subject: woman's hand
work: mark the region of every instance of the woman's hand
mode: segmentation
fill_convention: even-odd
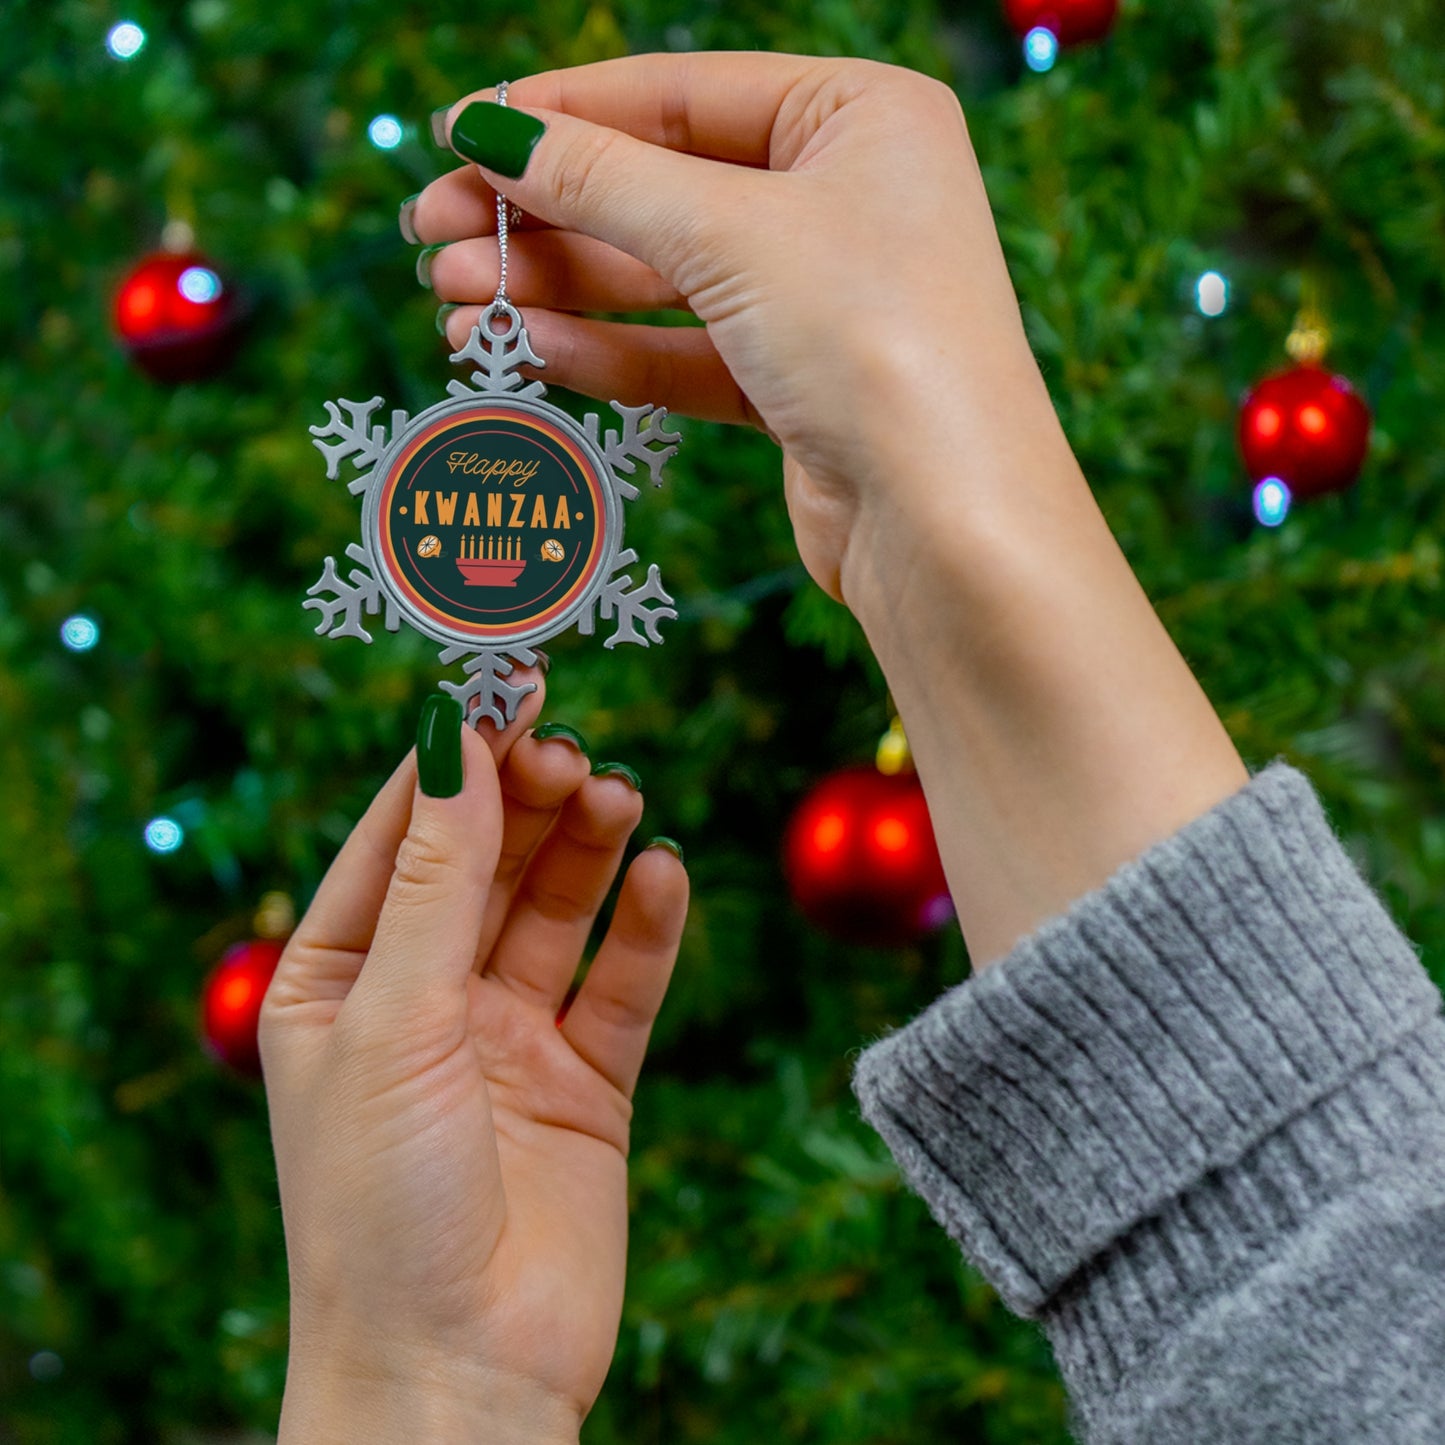
[[[424,783],[437,760],[464,781],[454,796],[426,796],[413,753],[398,768],[347,841],[285,952],[263,1006],[260,1038],[290,1265],[292,1334],[281,1441],[364,1440],[573,1441],[610,1367],[621,1317],[627,1237],[626,1170],[632,1095],[677,952],[688,897],[685,870],[669,850],[649,848],[629,868],[610,929],[575,999],[558,1020],[590,932],[643,805],[624,772],[590,774],[586,755],[570,740],[525,735],[541,704],[540,687],[505,734],[466,730],[451,699],[436,699],[419,740]]]
[[[785,449],[785,490],[800,555],[814,578],[859,617],[906,726],[961,924],[976,967],[1003,956],[1014,942],[1248,780],[1239,756],[1117,547],[1064,435],[1027,340],[964,119],[951,90],[909,71],[862,61],[735,53],[636,57],[515,80],[508,104],[546,123],[518,179],[469,164],[433,182],[403,214],[420,240],[453,243],[429,256],[430,277],[443,299],[487,304],[498,280],[494,186],[527,213],[513,237],[509,290],[523,310],[548,377],[590,395],[666,404],[685,414],[763,424]],[[445,131],[456,153],[483,161],[498,112],[480,92],[448,108]],[[670,307],[693,311],[706,328],[597,322],[573,313]],[[465,305],[448,319],[450,340],[462,343],[479,310]]]
[[[511,235],[508,293],[523,312],[549,379],[594,397],[663,404],[686,415],[763,425],[784,448],[786,495],[802,559],[824,590],[856,607],[849,555],[860,533],[887,553],[861,564],[870,574],[906,566],[903,516],[925,534],[958,523],[958,507],[978,506],[984,488],[1014,481],[1017,457],[1000,458],[984,423],[1005,407],[1027,448],[1060,433],[1026,338],[962,112],[951,90],[912,71],[865,61],[732,53],[640,56],[518,79],[507,103],[547,125],[519,179],[468,164],[430,184],[406,213],[420,241],[451,244],[428,256],[430,282],[440,298],[463,304],[447,321],[449,339],[460,346],[498,281],[494,185],[526,213]],[[467,111],[496,92],[480,91],[450,107],[445,122],[458,154],[485,156],[486,109]],[[659,327],[587,319],[581,311],[626,313],[670,307],[693,312],[706,327]],[[947,456],[956,485],[943,497],[921,453],[934,447]]]

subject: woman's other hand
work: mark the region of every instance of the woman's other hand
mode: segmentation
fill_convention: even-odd
[[[575,999],[559,1019],[589,935],[643,807],[626,769],[590,771],[585,753],[565,736],[526,733],[541,704],[540,688],[506,734],[470,731],[450,698],[432,699],[419,738],[421,782],[416,752],[405,758],[349,838],[286,950],[264,1003],[260,1037],[291,1275],[291,1349],[280,1439],[572,1440],[601,1389],[615,1349],[625,1280],[630,1101],[676,956],[687,903],[687,875],[672,851],[649,847],[630,865],[610,928]]]

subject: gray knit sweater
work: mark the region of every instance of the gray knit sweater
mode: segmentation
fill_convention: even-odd
[[[1168,1445],[1315,1442],[1445,1442],[1445,1032],[1440,996],[1405,938],[1341,845],[1307,776],[1278,759],[1208,813],[1119,869],[1107,883],[1018,943],[1006,959],[946,993],[906,1026],[868,1047],[852,1078],[861,1107],[937,1220],[1015,1312],[1042,1321],[1070,1393],[1080,1440]]]

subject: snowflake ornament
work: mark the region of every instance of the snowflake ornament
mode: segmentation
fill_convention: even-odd
[[[507,682],[516,667],[535,664],[535,646],[572,626],[591,636],[599,619],[616,627],[603,645],[661,643],[660,622],[678,615],[654,564],[636,586],[631,571],[638,554],[623,547],[623,504],[637,498],[639,465],[660,488],[663,467],[678,449],[680,435],[665,428],[666,408],[610,403],[622,425],[603,432],[598,414],[589,414],[581,425],[544,399],[545,385],[520,373],[522,365],[543,368],[516,309],[501,299],[482,316],[453,362],[474,364],[468,381],[451,380],[447,398],[413,418],[393,409],[389,427],[371,420],[383,400],[326,402],[327,425],[309,429],[334,481],[347,461],[357,473],[347,484],[362,500],[361,543],[346,547],[351,569],[343,576],[331,556],[302,606],[319,612],[317,634],[373,641],[362,618],[381,616],[386,630],[397,631],[402,621],[442,645],[442,665],[461,663],[465,681],[438,684],[461,703],[469,725],[486,716],[500,729],[515,718],[520,702],[536,685]]]

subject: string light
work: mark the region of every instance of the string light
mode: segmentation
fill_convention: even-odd
[[[1289,511],[1292,499],[1289,487],[1281,478],[1267,477],[1254,488],[1253,503],[1256,518],[1263,526],[1276,527],[1283,522]]]
[[[199,266],[191,266],[182,272],[177,281],[178,290],[185,299],[197,304],[205,304],[216,300],[223,292],[223,285],[217,273],[207,267]]]
[[[1228,306],[1228,283],[1226,278],[1216,271],[1208,271],[1201,275],[1196,284],[1196,300],[1199,311],[1205,316],[1214,317],[1222,315]]]
[[[1045,26],[1037,26],[1029,32],[1024,41],[1024,56],[1031,70],[1042,74],[1052,69],[1057,59],[1059,48],[1059,41],[1054,32]]]
[[[111,28],[106,37],[106,48],[114,58],[125,61],[132,59],[143,49],[147,38],[142,28],[132,21],[122,21]]]
[[[177,850],[184,841],[184,830],[178,822],[170,817],[161,816],[153,819],[146,825],[144,835],[147,846],[153,851],[160,854],[168,854]]]
[[[60,628],[60,637],[65,647],[74,652],[87,652],[98,643],[100,632],[98,624],[88,616],[77,614],[66,619]]]
[[[380,114],[372,119],[368,127],[368,136],[372,144],[379,149],[390,150],[400,145],[404,135],[402,124],[393,114]]]

